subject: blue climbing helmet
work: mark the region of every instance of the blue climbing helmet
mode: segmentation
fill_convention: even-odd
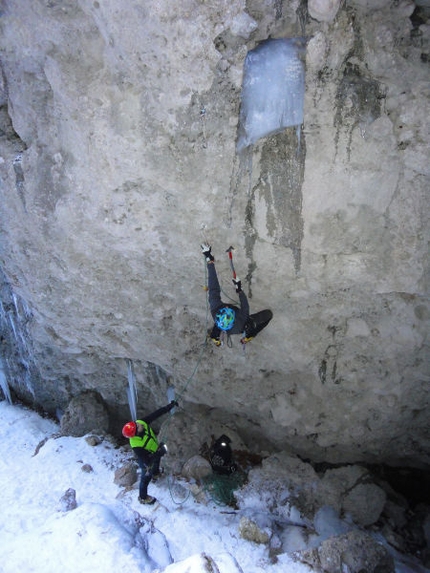
[[[218,328],[222,330],[226,331],[230,330],[233,326],[235,319],[235,311],[229,307],[225,307],[220,309],[217,313],[215,317],[215,323]]]

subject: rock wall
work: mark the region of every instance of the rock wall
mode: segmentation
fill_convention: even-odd
[[[235,428],[249,447],[268,450],[286,449],[317,461],[340,462],[359,461],[424,466],[429,462],[428,408],[429,350],[428,248],[429,124],[429,8],[418,2],[349,0],[345,2],[236,0],[207,3],[200,0],[184,0],[173,5],[165,0],[132,1],[4,0],[1,10],[0,158],[2,304],[1,325],[3,366],[13,393],[51,412],[64,410],[71,398],[83,390],[97,390],[109,408],[115,432],[127,416],[127,360],[132,360],[138,384],[138,409],[146,411],[164,403],[167,377],[172,375],[185,412],[190,405]],[[243,62],[247,52],[265,38],[307,37],[304,125],[260,140],[239,157],[236,153]],[[254,311],[269,307],[275,315],[271,323],[243,352],[236,336],[231,347],[216,348],[205,343],[209,321],[205,290],[206,272],[199,246],[203,240],[212,244],[225,297],[235,298],[226,248],[234,244],[234,263]]]

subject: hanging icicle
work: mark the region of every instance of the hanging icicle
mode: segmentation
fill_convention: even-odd
[[[127,393],[128,401],[132,420],[137,420],[137,391],[136,380],[132,361],[129,359],[127,359],[128,381],[129,387],[128,385]]]

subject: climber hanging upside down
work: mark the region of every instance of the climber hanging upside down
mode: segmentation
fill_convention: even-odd
[[[241,343],[245,344],[250,341],[269,323],[273,316],[272,311],[267,309],[254,314],[249,314],[249,305],[248,300],[241,287],[241,281],[234,272],[233,284],[239,297],[240,308],[236,305],[225,303],[221,300],[221,290],[216,271],[214,257],[211,252],[211,246],[204,244],[201,246],[202,252],[206,259],[208,272],[208,289],[209,303],[211,314],[214,320],[214,325],[210,334],[210,339],[218,346],[222,345],[221,338],[222,332],[228,332],[228,334],[242,334]]]

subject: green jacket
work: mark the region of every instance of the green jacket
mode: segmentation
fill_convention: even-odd
[[[130,445],[133,449],[136,448],[142,448],[152,453],[156,452],[158,448],[158,442],[155,434],[153,430],[146,421],[140,420],[136,420],[136,423],[140,424],[145,428],[145,433],[141,436],[137,435],[129,439]]]
[[[137,456],[139,458],[146,460],[149,455],[156,452],[158,448],[158,441],[154,432],[150,426],[151,423],[161,416],[169,412],[178,403],[171,403],[144,417],[144,420],[136,420],[136,422],[142,425],[145,429],[145,433],[140,436],[137,435],[129,439],[130,445]]]

